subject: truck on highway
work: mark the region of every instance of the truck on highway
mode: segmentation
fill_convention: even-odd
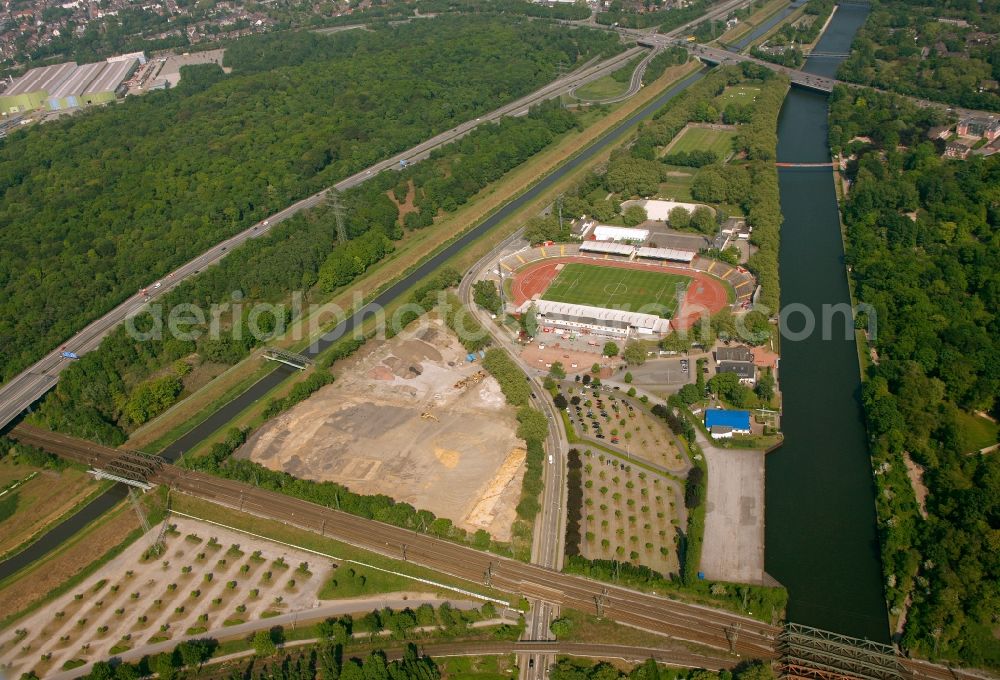
[[[79,359],[79,356],[73,352],[63,350],[60,354],[61,358],[72,359]]]

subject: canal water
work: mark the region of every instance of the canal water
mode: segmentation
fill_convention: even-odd
[[[784,222],[781,233],[780,269],[783,314],[788,314],[786,331],[782,340],[780,368],[785,444],[766,458],[766,570],[789,589],[788,620],[887,643],[889,635],[876,530],[873,483],[860,398],[859,365],[851,325],[844,314],[835,315],[832,323],[823,324],[823,306],[850,304],[834,184],[829,168],[781,168],[778,173]],[[789,93],[779,116],[779,162],[829,162],[827,138],[828,97],[794,87]],[[846,53],[868,10],[865,6],[841,5],[816,49],[828,53]],[[840,60],[817,58],[809,60],[804,71],[832,77]],[[806,335],[804,314],[795,310],[804,310],[815,318],[817,328]]]

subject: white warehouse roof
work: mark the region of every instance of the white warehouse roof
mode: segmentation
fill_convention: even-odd
[[[633,241],[642,242],[649,238],[649,231],[644,229],[639,229],[613,226],[603,225],[598,225],[594,230],[594,236],[599,241]]]

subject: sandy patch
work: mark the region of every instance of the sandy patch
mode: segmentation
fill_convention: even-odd
[[[354,364],[350,372],[265,426],[236,454],[303,478],[341,483],[359,494],[384,494],[449,519],[466,530],[487,529],[496,540],[509,540],[524,467],[523,444],[515,436],[517,425],[513,411],[506,403],[498,384],[475,362],[468,362],[465,350],[439,320],[425,320],[422,324],[382,344]]]

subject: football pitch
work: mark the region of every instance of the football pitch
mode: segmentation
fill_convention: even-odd
[[[544,300],[655,314],[668,318],[672,317],[677,304],[677,288],[679,284],[685,290],[691,279],[685,276],[666,273],[575,263],[569,263],[564,266],[542,296]]]

